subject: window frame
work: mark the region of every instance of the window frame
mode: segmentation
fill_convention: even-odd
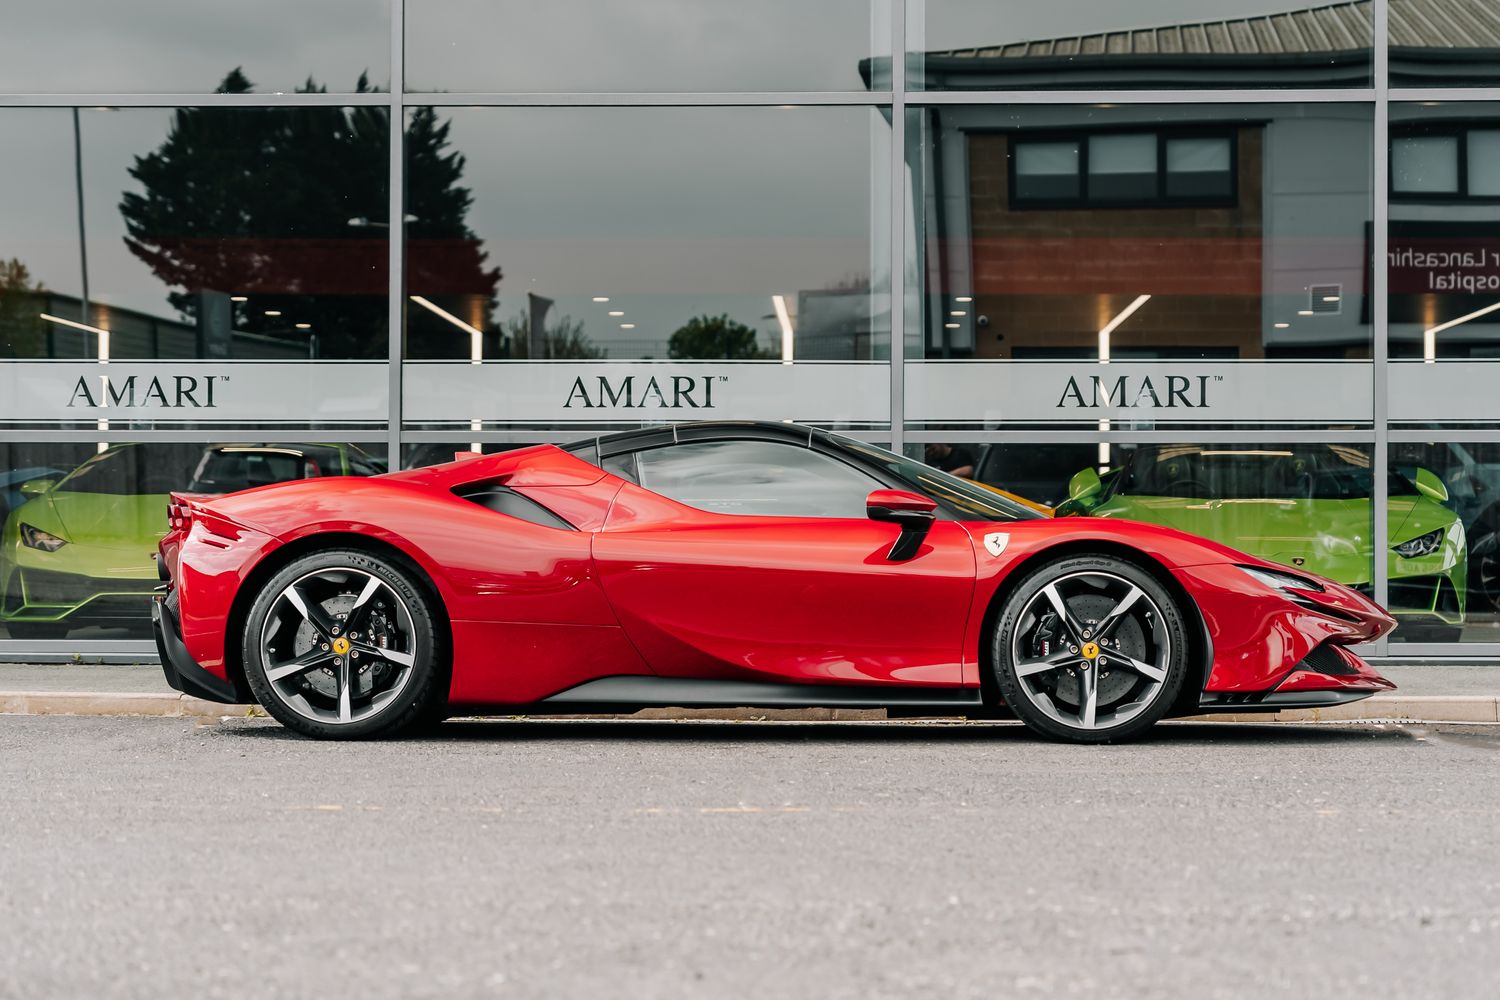
[[[1043,130],[1001,130],[1007,137],[1007,194],[1010,211],[1101,208],[1112,209],[1190,207],[1237,207],[1239,203],[1239,130],[1245,123],[1235,123],[1230,125],[1149,126],[1145,128],[1135,125],[1091,129]],[[1148,198],[1090,198],[1090,139],[1098,136],[1151,135],[1155,138],[1156,152],[1155,194]],[[1229,194],[1196,196],[1167,194],[1167,144],[1172,139],[1225,139],[1229,149]],[[1077,198],[1041,198],[1017,197],[1016,146],[1027,142],[1075,142],[1078,146],[1078,186],[1080,193]]]
[[[1475,195],[1469,193],[1469,136],[1472,131],[1500,131],[1500,118],[1477,119],[1467,118],[1435,121],[1431,123],[1413,122],[1392,123],[1387,149],[1389,201],[1407,204],[1500,204],[1500,195]],[[1395,147],[1398,140],[1412,138],[1454,138],[1457,142],[1457,189],[1453,192],[1403,191],[1396,187],[1397,180],[1394,161]]]

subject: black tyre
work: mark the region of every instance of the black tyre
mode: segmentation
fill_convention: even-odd
[[[1153,575],[1133,562],[1111,556],[1082,555],[1061,558],[1030,571],[1006,598],[996,618],[991,641],[995,681],[1006,704],[1032,731],[1055,740],[1083,743],[1120,742],[1138,737],[1161,719],[1175,701],[1188,670],[1189,634],[1183,609]]]
[[[264,584],[247,616],[242,642],[247,682],[259,703],[284,726],[314,738],[347,739],[394,736],[441,714],[445,696],[445,639],[428,596],[410,569],[394,560],[355,550],[342,549],[314,552],[289,564]]]
[[[1470,528],[1468,563],[1468,609],[1489,614],[1500,611],[1500,516],[1491,509]]]

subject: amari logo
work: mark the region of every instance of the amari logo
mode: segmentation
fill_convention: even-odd
[[[1081,384],[1077,376],[1070,376],[1055,408],[1127,408],[1148,409],[1205,408],[1209,406],[1208,389],[1211,382],[1222,382],[1223,375],[1205,375],[1189,376],[1177,375],[1159,376],[1154,382],[1151,376],[1134,377],[1121,374],[1111,382],[1099,375],[1091,375]]]
[[[147,383],[134,375],[115,380],[108,375],[99,375],[99,390],[91,389],[89,376],[79,376],[67,407],[104,408],[215,408],[215,383],[228,380],[224,375],[192,376],[154,376]]]
[[[725,380],[724,376],[690,376],[678,375],[660,378],[653,376],[643,379],[630,375],[614,378],[601,374],[594,379],[593,392],[583,376],[575,377],[563,408],[682,409],[714,409],[713,390],[715,382]]]

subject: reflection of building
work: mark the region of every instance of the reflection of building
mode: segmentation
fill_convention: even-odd
[[[1500,110],[1493,105],[1453,104],[1441,106],[1394,107],[1391,126],[1391,201],[1388,254],[1391,356],[1403,358],[1500,358],[1500,232]]]
[[[924,317],[928,357],[1096,357],[1100,331],[1141,295],[1151,302],[1114,331],[1107,351],[1115,357],[1369,357],[1369,320],[1361,315],[1369,189],[1370,122],[1368,111],[1335,105],[1289,111],[1274,105],[1236,106],[1027,107],[997,116],[991,109],[955,107],[925,112],[920,170],[929,178],[924,269],[930,307]]]
[[[1065,86],[1077,89],[1098,88],[1264,87],[1271,76],[1282,86],[1368,86],[1371,69],[1372,16],[1369,1],[1341,3],[1262,16],[1144,27],[1129,31],[1106,32],[925,53],[920,60],[919,79],[929,89],[1026,89]]]
[[[1132,89],[1310,87],[1369,87],[1374,15],[1371,0],[1359,0],[1266,14],[997,44],[918,54],[910,63],[914,83],[929,89]],[[1391,0],[1388,48],[1393,86],[1493,85],[1500,77],[1500,3],[1495,0]]]
[[[294,360],[310,358],[312,341],[304,336],[301,342],[238,330],[229,330],[226,324],[214,324],[215,315],[228,316],[228,309],[217,311],[200,307],[200,321],[195,324],[94,302],[90,304],[89,324],[76,322],[81,313],[79,298],[45,291],[26,294],[30,301],[26,313],[57,318],[43,321],[38,357],[52,359],[94,358],[102,356],[114,360],[172,358],[254,358],[264,360]],[[108,342],[104,351],[100,350],[98,330],[108,331]]]

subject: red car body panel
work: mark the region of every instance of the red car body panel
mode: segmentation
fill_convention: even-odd
[[[916,557],[896,564],[885,558],[897,529],[872,521],[837,521],[833,531],[828,519],[719,515],[698,511],[627,482],[619,492],[603,531],[594,537],[595,561],[605,592],[630,637],[659,675],[811,683],[851,683],[957,687],[963,685],[963,638],[974,592],[975,566],[970,534],[957,522],[937,521]]]
[[[558,448],[546,445],[373,478],[327,478],[270,486],[205,501],[173,498],[191,514],[161,542],[161,559],[172,582],[182,640],[193,660],[215,678],[237,682],[226,626],[236,602],[252,599],[244,583],[284,547],[370,538],[398,549],[430,578],[452,628],[451,704],[474,707],[530,704],[590,680],[623,675],[879,687],[979,688],[990,609],[1018,571],[1060,546],[1129,550],[1156,566],[1196,607],[1211,651],[1204,696],[1276,691],[1372,691],[1392,687],[1344,646],[1375,639],[1395,624],[1383,610],[1352,590],[1326,581],[1318,594],[1290,595],[1258,583],[1236,565],[1285,570],[1210,541],[1165,528],[1115,519],[1066,518],[992,522],[936,520],[914,558],[894,563],[886,557],[899,528],[873,520],[722,515],[691,508],[620,478]],[[555,512],[578,530],[540,525],[488,509],[452,492],[476,482],[505,486]],[[1338,647],[1333,675],[1310,669],[1304,659],[1321,644]],[[986,534],[1006,535],[998,557],[983,543]]]

